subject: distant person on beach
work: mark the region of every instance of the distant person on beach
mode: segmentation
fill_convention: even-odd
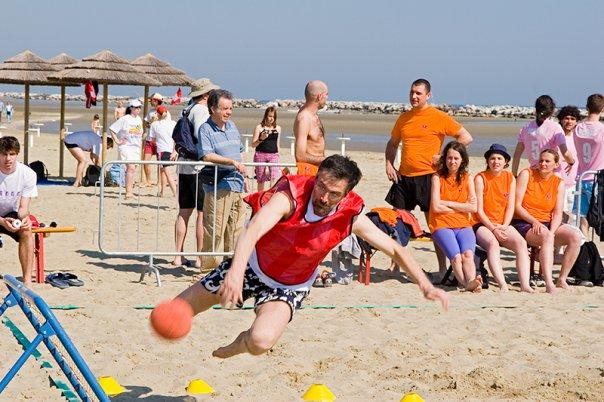
[[[408,273],[427,299],[440,302],[445,310],[448,305],[448,296],[443,290],[435,288],[426,277],[407,249],[382,232],[362,213],[364,200],[352,191],[362,175],[355,162],[340,155],[332,155],[322,161],[316,176],[282,176],[274,187],[265,192],[254,193],[245,198],[253,211],[252,219],[239,237],[232,259],[228,259],[201,280],[177,296],[188,302],[197,315],[218,303],[227,308],[241,306],[245,299],[255,297],[255,320],[249,329],[241,332],[229,345],[216,349],[212,355],[219,358],[227,358],[243,353],[260,355],[270,350],[277,342],[309,293],[313,282],[318,273],[318,266],[327,254],[352,232],[392,258]]]
[[[488,167],[476,175],[474,180],[477,202],[477,209],[473,228],[475,232],[477,244],[486,251],[489,268],[501,291],[507,292],[508,288],[503,272],[500,249],[501,245],[513,251],[516,256],[516,268],[522,292],[533,293],[529,283],[529,257],[527,249],[527,243],[514,227],[510,225],[514,214],[515,202],[516,180],[508,168],[511,157],[504,146],[499,144],[493,144],[484,155]]]
[[[122,161],[140,161],[141,157],[140,153],[143,131],[143,125],[142,120],[139,116],[142,104],[138,99],[133,99],[129,102],[128,113],[112,124],[109,128],[113,140],[118,146],[119,159]],[[129,199],[133,197],[134,176],[136,169],[136,165],[132,163],[126,165],[126,188],[125,199]]]
[[[146,132],[148,133],[144,143],[143,156],[143,160],[150,160],[158,154],[156,142],[155,138],[151,134],[149,130],[150,126],[153,122],[158,120],[159,116],[156,109],[163,104],[163,96],[159,93],[154,93],[149,99],[150,106],[151,106],[149,111],[143,120]],[[152,181],[152,172],[151,165],[143,165],[144,178],[142,186],[151,186],[155,184]],[[170,113],[166,108],[167,117],[171,122],[172,120]]]
[[[98,166],[100,165],[100,157],[102,150],[102,137],[91,131],[82,131],[69,134],[64,138],[64,143],[67,149],[77,161],[76,174],[73,186],[78,187],[82,185],[82,181],[86,168],[90,162]],[[107,147],[108,149],[113,147],[113,138],[107,138]],[[86,154],[90,152],[90,156]]]
[[[559,164],[559,154],[556,150],[546,149],[541,151],[538,166],[534,168],[528,168],[521,171],[517,179],[515,206],[515,216],[512,224],[529,245],[539,247],[539,258],[540,266],[547,292],[554,293],[555,287],[568,288],[566,279],[578,256],[581,244],[581,234],[578,229],[562,222],[562,209],[564,201],[564,181],[554,173]],[[559,278],[554,286],[552,272],[554,247],[566,246],[562,259]]]
[[[231,118],[233,109],[232,94],[227,90],[216,89],[211,92],[207,102],[210,117],[199,129],[199,140],[198,147],[201,160],[219,165],[217,168],[212,167],[211,172],[217,169],[217,179],[215,184],[203,184],[205,196],[203,208],[203,252],[229,252],[234,250],[235,242],[243,228],[246,212],[243,197],[245,190],[244,182],[246,173],[246,168],[243,164],[242,154],[243,150],[240,133]],[[223,261],[223,256],[203,256],[202,261],[202,274],[208,273],[219,265]]]
[[[3,114],[5,109],[5,105],[3,101],[0,98],[0,124],[2,121],[2,114]]]
[[[260,163],[279,163],[279,152],[278,145],[281,128],[277,123],[277,109],[273,106],[269,106],[265,111],[263,119],[260,124],[255,127],[251,146],[256,149],[253,161]],[[281,175],[281,170],[278,166],[270,167],[259,166],[255,168],[255,172],[257,183],[257,191],[263,191],[266,180],[270,182],[271,187]]]
[[[201,252],[203,247],[203,214],[204,194],[203,185],[196,169],[192,166],[177,166],[178,178],[178,199],[179,209],[175,224],[175,239],[177,252],[183,252],[189,219],[195,208],[197,211],[195,228],[196,240],[196,252]],[[193,83],[191,88],[189,105],[184,109],[183,113],[193,125],[199,144],[199,127],[208,120],[210,115],[208,110],[207,103],[210,91],[221,88],[214,84],[207,78],[201,78]],[[190,266],[194,264],[184,257],[175,256],[171,264],[175,266]],[[197,161],[199,158],[189,159],[183,155],[178,155],[178,161]],[[201,268],[201,258],[198,257],[194,267]]]
[[[116,106],[114,110],[114,120],[116,121],[126,114],[126,109],[123,104],[123,101],[119,100],[116,102]]]
[[[578,162],[577,176],[589,171],[596,171],[604,169],[604,124],[600,122],[600,116],[604,108],[604,96],[601,94],[593,94],[588,97],[586,106],[588,114],[587,118],[576,126],[574,138]],[[589,204],[592,193],[593,175],[586,175],[581,185],[581,198],[580,206],[575,206],[574,210],[580,207],[580,214],[581,218],[580,225],[582,231],[586,236],[589,226],[585,217],[589,208]],[[597,191],[604,191],[601,188]]]
[[[581,115],[579,109],[575,106],[563,106],[557,114],[557,118],[563,130],[567,148],[574,160],[577,161],[577,153],[575,145],[574,134],[575,129],[578,123],[581,119]],[[565,185],[565,190],[563,211],[564,215],[564,222],[572,222],[572,213],[574,202],[574,193],[579,162],[571,166],[564,160],[560,160],[560,174],[564,181]]]
[[[12,119],[14,111],[14,106],[9,102],[8,102],[5,107],[7,119],[7,122],[10,123],[12,122]]]
[[[307,83],[305,89],[305,103],[299,111],[294,122],[295,150],[295,156],[298,174],[314,176],[317,172],[319,165],[325,157],[325,131],[322,123],[318,115],[318,110],[322,109],[326,104],[328,97],[328,87],[323,81],[314,80]]]
[[[517,143],[513,158],[512,169],[512,173],[517,177],[521,157],[525,152],[530,167],[535,168],[539,164],[540,152],[545,149],[559,149],[562,155],[568,164],[568,168],[576,163],[567,147],[564,132],[561,126],[549,118],[553,115],[556,106],[553,99],[548,95],[542,95],[535,100],[535,120],[528,123],[522,128],[518,136]],[[556,171],[560,171],[559,166]]]
[[[101,129],[100,116],[97,114],[95,114],[91,123],[91,130],[98,135],[100,135],[101,131]]]
[[[391,132],[391,137],[387,144],[385,152],[387,178],[393,183],[386,197],[386,201],[395,208],[411,211],[418,205],[425,214],[428,222],[431,199],[432,176],[436,171],[436,167],[445,136],[451,136],[466,147],[472,142],[472,136],[464,127],[447,114],[428,104],[431,94],[431,84],[425,79],[421,78],[414,81],[411,85],[409,96],[412,109],[401,114],[397,120]],[[435,246],[440,275],[443,276],[446,271],[446,262],[444,254]],[[397,170],[394,165],[399,145],[402,143],[402,149],[400,165]]]
[[[0,233],[6,234],[18,242],[18,254],[23,276],[23,283],[27,288],[32,288],[32,273],[34,261],[34,238],[32,232],[32,223],[30,219],[30,200],[38,195],[36,186],[37,178],[33,170],[26,165],[17,161],[20,150],[20,145],[17,139],[11,136],[0,137]]]
[[[158,119],[151,123],[149,131],[149,136],[155,139],[157,150],[157,158],[161,161],[175,161],[178,156],[174,148],[174,142],[172,138],[172,134],[176,123],[172,120],[166,107],[160,104],[156,111]],[[167,165],[160,165],[159,170],[159,196],[162,197],[165,185],[170,187],[173,196],[176,196],[176,183]]]
[[[437,164],[437,171],[431,178],[431,202],[428,222],[434,243],[444,252],[451,263],[454,275],[460,285],[468,291],[477,292],[482,291],[482,277],[477,273],[474,258],[476,243],[476,239],[472,226],[472,213],[476,212],[477,204],[473,178],[468,172],[469,158],[465,146],[457,141],[451,141],[445,147]]]

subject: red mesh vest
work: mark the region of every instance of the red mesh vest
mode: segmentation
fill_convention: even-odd
[[[260,269],[270,278],[285,285],[294,285],[306,282],[330,250],[351,234],[353,218],[361,213],[364,205],[361,197],[353,192],[349,192],[336,207],[336,212],[316,222],[309,222],[305,220],[305,213],[312,194],[315,178],[311,176],[298,176],[292,175],[282,177],[272,188],[264,192],[255,193],[248,196],[244,199],[252,208],[254,214],[265,204],[275,192],[282,191],[288,193],[295,205],[295,210],[290,217],[279,222],[256,243],[256,252]]]

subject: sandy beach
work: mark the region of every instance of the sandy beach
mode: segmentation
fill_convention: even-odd
[[[388,271],[389,260],[379,253],[373,258],[372,283],[313,289],[305,304],[308,308],[298,311],[280,342],[267,354],[259,357],[244,355],[222,361],[211,356],[212,350],[231,341],[254,320],[253,310],[211,310],[195,318],[190,336],[175,344],[160,340],[151,333],[148,322],[149,310],[134,307],[150,306],[176,295],[190,284],[195,269],[171,268],[167,258],[158,258],[163,286],[157,287],[153,277],[137,282],[148,259],[102,255],[95,240],[102,235],[106,251],[171,250],[173,246],[173,225],[177,210],[176,198],[156,198],[153,188],[138,189],[140,197],[129,203],[120,202],[116,188],[106,191],[105,233],[99,233],[99,196],[95,189],[54,185],[38,187],[39,197],[32,202],[32,212],[42,222],[77,227],[76,233],[54,234],[46,239],[46,272],[72,272],[85,282],[85,287],[61,290],[46,284],[34,284],[34,290],[52,306],[72,304],[81,308],[54,312],[96,376],[113,376],[128,390],[112,400],[181,401],[196,400],[297,401],[312,383],[325,383],[340,401],[398,401],[406,392],[417,391],[426,401],[451,400],[486,401],[512,400],[604,400],[604,289],[577,287],[548,296],[541,287],[535,295],[521,294],[516,284],[504,295],[493,286],[479,294],[468,294],[449,287],[450,312],[423,299],[421,293],[399,273]],[[365,176],[357,188],[369,208],[387,205],[383,200],[389,186],[384,173],[383,134],[386,138],[397,116],[325,115],[326,131],[375,135],[372,147],[350,145],[350,156],[358,162]],[[48,373],[31,358],[4,392],[2,400],[61,401],[59,390],[48,386]],[[57,107],[35,106],[30,120],[46,122],[30,153],[30,160],[44,160],[52,176],[58,175],[58,136],[49,129],[59,117]],[[463,121],[471,133],[490,143],[505,137],[514,140],[521,123],[497,124],[481,121]],[[4,324],[0,329],[0,365],[5,373],[20,354],[20,346]],[[20,276],[16,243],[6,236],[0,255],[1,273]],[[414,257],[426,271],[438,271],[432,243],[412,242],[409,246]],[[242,132],[250,132],[260,119],[263,110],[237,110],[232,117]],[[192,397],[184,392],[189,380],[202,378],[216,390],[213,395]],[[80,104],[69,106],[67,120],[85,127],[98,110],[84,110]],[[5,314],[32,339],[34,334],[20,310],[11,307]],[[508,283],[517,281],[512,253],[501,255]],[[18,112],[11,126],[1,132],[22,138],[22,115]],[[293,112],[279,114],[285,136],[291,133]],[[76,161],[65,151],[66,175],[73,177]],[[471,157],[471,172],[483,169],[484,158]],[[292,161],[287,142],[281,142],[282,161]],[[472,155],[481,155],[487,147],[473,145]],[[46,360],[52,359],[44,346],[38,348]],[[195,248],[189,235],[186,250]],[[329,254],[323,264],[329,266]],[[188,232],[193,233],[193,219]]]

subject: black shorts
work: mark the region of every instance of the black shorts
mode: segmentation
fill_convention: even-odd
[[[0,234],[5,234],[7,235],[16,241],[19,242],[20,236],[19,231],[15,232],[11,232],[6,229],[5,227],[0,225]],[[16,211],[13,211],[2,217],[4,218],[8,218],[6,217],[17,219],[18,215]]]
[[[173,153],[169,152],[160,152],[158,155],[158,160],[163,161],[170,161],[171,154]],[[160,165],[160,167],[164,167],[162,168],[168,167],[173,165],[170,164],[166,164],[164,165]]]
[[[76,144],[73,144],[65,143],[66,148],[73,148],[80,147]]]
[[[427,175],[415,176],[411,177],[407,176],[401,176],[398,183],[393,183],[385,199],[389,204],[398,209],[413,210],[418,204],[421,210],[426,212],[430,210],[431,191],[431,183],[432,173]]]
[[[526,235],[528,231],[532,228],[532,224],[523,220],[519,219],[513,219],[511,223],[511,227],[512,225],[520,234],[523,238],[526,238]],[[541,222],[548,230],[550,227],[550,222]]]
[[[180,209],[191,209],[196,207],[197,211],[202,211],[203,207],[205,194],[203,190],[203,186],[199,176],[195,174],[178,174],[178,201]]]
[[[255,298],[254,306],[256,310],[262,304],[273,301],[282,301],[286,303],[290,306],[291,311],[290,322],[296,309],[300,309],[303,301],[311,291],[299,291],[282,288],[272,288],[261,281],[251,267],[248,265],[244,274],[244,278],[242,296],[244,301],[251,297]],[[231,266],[232,259],[225,260],[216,268],[199,281],[207,291],[216,294],[224,281],[224,279]],[[242,304],[237,306],[241,308]]]

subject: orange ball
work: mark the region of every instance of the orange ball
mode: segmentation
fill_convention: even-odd
[[[188,334],[192,326],[193,310],[189,303],[182,299],[177,298],[172,300],[162,302],[155,307],[151,313],[150,318],[150,323],[152,328],[160,337],[171,340],[181,339]]]

